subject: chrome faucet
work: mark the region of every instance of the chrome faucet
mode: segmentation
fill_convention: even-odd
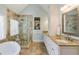
[[[68,37],[70,36],[68,35],[64,38],[67,38],[65,39],[72,42],[73,41],[72,38]]]

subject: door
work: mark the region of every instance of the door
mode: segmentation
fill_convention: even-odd
[[[29,47],[30,44],[32,40],[32,16],[25,16],[23,17],[22,26],[22,33],[21,33],[23,37],[22,36],[21,42],[21,46],[24,47]]]

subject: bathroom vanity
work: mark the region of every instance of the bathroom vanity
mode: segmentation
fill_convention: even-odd
[[[47,49],[49,55],[78,55],[79,53],[79,41],[77,40],[72,39],[74,40],[72,41],[67,40],[63,37],[60,38],[56,36],[52,36],[52,37],[47,34],[49,33],[45,32],[44,33],[44,42]]]
[[[61,35],[57,36],[59,35],[53,35],[55,36],[50,35],[52,36],[48,35],[51,33],[48,34],[48,32],[44,32],[44,42],[48,52],[48,54],[53,55],[79,55],[79,39],[78,40],[74,38],[75,39],[72,39],[73,37],[74,36],[79,38],[79,9],[79,5],[67,5],[61,8],[62,15],[61,13],[62,17],[62,21],[60,27],[60,33]],[[62,36],[63,33],[65,35]],[[55,34],[57,34],[56,32]]]

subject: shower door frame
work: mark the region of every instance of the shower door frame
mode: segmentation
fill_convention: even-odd
[[[33,35],[33,26],[32,25],[33,25],[33,16],[31,15],[20,14],[26,17],[29,17],[30,16],[31,17],[31,31],[29,31],[29,29],[27,30],[28,31],[28,39],[27,40],[28,40],[28,42],[26,46],[24,46],[22,45],[21,47],[23,48],[29,48],[30,45],[32,41],[32,35]],[[30,35],[29,32],[31,32],[31,39],[30,39]],[[29,26],[28,23],[27,26]],[[20,31],[19,34],[20,34]],[[19,37],[19,38],[21,38]],[[29,28],[29,27],[28,27]],[[30,41],[29,41],[30,40]]]

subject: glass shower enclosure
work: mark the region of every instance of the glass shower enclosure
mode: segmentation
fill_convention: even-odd
[[[19,42],[22,48],[23,47],[29,47],[30,43],[31,45],[32,39],[32,16],[31,16],[25,15],[27,16],[20,17],[19,26],[19,40],[20,38]]]

